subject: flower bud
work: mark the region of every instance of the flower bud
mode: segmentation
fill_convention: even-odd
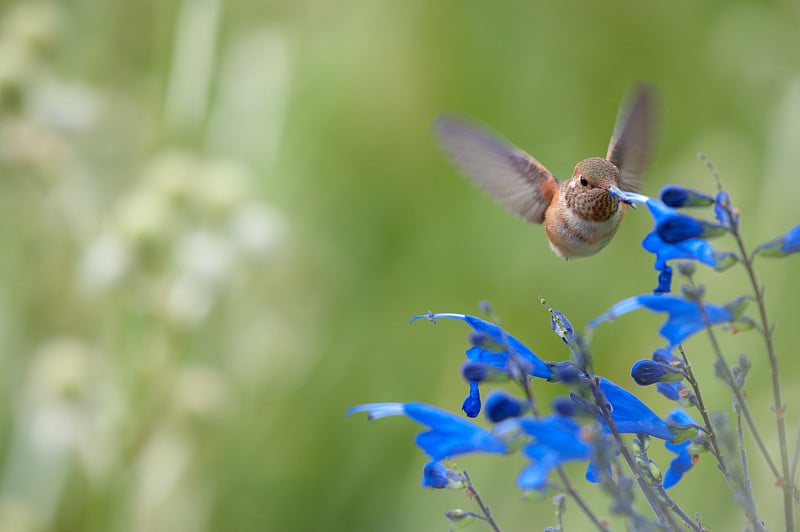
[[[684,376],[683,372],[667,364],[663,364],[652,360],[640,360],[634,364],[631,370],[631,376],[639,385],[644,386],[651,385],[660,382],[672,382],[682,380]]]
[[[494,423],[498,423],[506,419],[520,416],[528,410],[529,406],[529,402],[520,400],[501,390],[493,390],[486,399],[485,408],[485,413],[488,419]]]
[[[656,231],[659,237],[665,242],[673,244],[694,238],[700,238],[705,239],[724,234],[726,230],[722,226],[680,214],[674,214],[662,218],[656,225]]]
[[[687,207],[705,207],[714,204],[714,198],[705,194],[683,187],[675,185],[667,185],[660,192],[660,198],[662,202],[670,207],[676,208]]]
[[[435,489],[463,489],[465,485],[464,479],[460,473],[446,467],[438,462],[429,462],[424,466],[422,480],[422,486]]]
[[[491,365],[478,362],[469,361],[462,364],[462,375],[465,380],[472,382],[506,382],[509,378],[509,374],[501,369]]]

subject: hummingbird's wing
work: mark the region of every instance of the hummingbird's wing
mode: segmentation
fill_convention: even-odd
[[[625,191],[638,192],[642,184],[653,142],[654,130],[654,89],[647,85],[638,85],[631,92],[619,112],[612,138],[609,145],[606,158],[620,169],[620,188]]]
[[[440,116],[434,124],[444,147],[461,171],[513,213],[533,223],[543,223],[545,211],[558,188],[558,181],[549,171],[532,157],[494,134],[460,119],[450,116]]]

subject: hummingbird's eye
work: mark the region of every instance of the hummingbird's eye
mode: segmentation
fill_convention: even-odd
[[[588,182],[585,177],[581,176],[580,176],[579,180],[581,185],[585,187],[588,186]]]

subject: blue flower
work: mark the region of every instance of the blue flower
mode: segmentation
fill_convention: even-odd
[[[493,390],[486,399],[485,412],[487,419],[494,423],[498,423],[506,419],[511,418],[518,417],[526,413],[529,408],[529,402],[520,400],[501,390]]]
[[[683,366],[683,361],[665,349],[660,348],[655,350],[650,360],[640,360],[633,364],[631,371],[631,375],[636,382],[640,385],[645,386],[661,382],[671,382],[683,380],[684,374],[682,370]]]
[[[486,382],[504,382],[510,380],[510,374],[506,371],[499,369],[492,365],[478,362],[468,361],[463,364],[461,369],[463,378],[468,381],[477,383]]]
[[[691,439],[688,439],[680,443],[665,442],[665,447],[677,455],[672,460],[663,478],[662,484],[665,489],[669,489],[678,483],[686,472],[691,469],[700,457],[692,452],[695,448]],[[675,409],[670,414],[668,418],[676,423],[685,424],[694,424],[694,420],[687,414],[681,410]]]
[[[657,391],[667,398],[677,402],[682,406],[688,407],[692,406],[696,406],[696,395],[681,381],[677,381],[673,382],[657,382],[656,387]]]
[[[705,235],[706,229],[712,234],[719,231],[718,226],[709,225],[705,230],[702,223],[698,222],[699,226],[694,224],[695,220],[685,216],[662,202],[645,196],[636,195],[636,201],[646,204],[656,224],[655,229],[646,236],[642,243],[643,249],[656,255],[654,267],[660,272],[656,293],[670,293],[671,271],[666,262],[677,259],[685,259],[698,261],[721,271],[738,261],[734,253],[716,251],[704,238],[685,238],[692,235],[699,236]]]
[[[427,426],[430,430],[418,434],[415,440],[418,446],[435,461],[440,461],[457,455],[474,452],[502,454],[508,451],[507,445],[489,431],[473,423],[441,409],[420,402],[404,403],[366,403],[352,407],[347,412],[348,416],[361,412],[367,412],[370,420],[374,420],[389,416],[404,415],[419,423]]]
[[[785,234],[770,241],[760,245],[754,250],[753,255],[758,254],[765,257],[783,257],[796,252],[800,252],[800,224]]]
[[[493,366],[504,371],[509,371],[510,352],[519,357],[529,375],[546,379],[551,378],[552,370],[528,348],[518,340],[496,325],[476,317],[468,315],[451,313],[442,313],[436,314],[430,313],[425,315],[418,315],[413,317],[411,323],[423,317],[434,322],[438,319],[456,319],[464,321],[472,327],[474,333],[471,337],[472,346],[465,352],[468,360]],[[470,381],[470,393],[463,403],[462,408],[468,417],[476,417],[480,411],[480,393],[476,381]]]
[[[574,339],[574,328],[567,318],[559,310],[553,310],[551,316],[551,327],[553,331],[561,337],[565,344],[569,345]]]
[[[640,360],[633,365],[631,371],[631,375],[635,382],[642,386],[646,386],[661,382],[669,382],[681,380],[684,376],[683,372],[667,364],[661,363],[654,360]]]
[[[673,208],[690,207],[703,207],[708,206],[714,203],[714,198],[705,194],[683,187],[675,185],[669,185],[662,188],[659,195],[662,202],[668,206]]]
[[[462,403],[462,409],[468,417],[473,418],[477,417],[481,409],[481,401],[479,385],[478,381],[469,381],[469,393]]]
[[[710,325],[728,322],[734,319],[734,312],[726,308],[707,303],[691,301],[675,296],[640,295],[623,300],[612,306],[608,312],[589,322],[588,327],[592,329],[602,322],[610,321],[621,315],[640,308],[645,308],[654,312],[661,312],[669,314],[667,320],[659,330],[660,335],[670,342],[670,350],[689,337],[706,327],[706,317]]]
[[[717,194],[714,205],[714,210],[716,218],[722,226],[728,229],[733,230],[738,227],[739,219],[738,215],[733,207],[732,207],[729,195],[727,192],[722,191]],[[729,211],[733,212],[733,217],[729,216]]]
[[[599,385],[612,409],[611,417],[619,433],[649,434],[654,437],[668,440],[675,436],[669,429],[666,423],[642,402],[631,393],[605,378],[599,377]],[[608,432],[609,430],[603,418],[598,413],[598,418]]]
[[[654,291],[655,294],[661,294],[670,293],[671,289],[671,284],[673,275],[673,271],[670,266],[664,265],[659,273],[658,278],[658,284]]]
[[[433,461],[426,464],[423,469],[422,486],[435,489],[463,489],[466,484],[462,475],[458,472],[450,469],[438,462]]]
[[[569,461],[590,459],[592,449],[592,445],[583,428],[573,420],[557,415],[552,415],[538,420],[525,418],[519,421],[520,426],[525,433],[533,437],[533,441],[523,447],[523,453],[533,462],[521,471],[517,483],[520,488],[525,489],[544,490],[547,485],[547,475],[551,469]]]
[[[665,242],[671,244],[677,243],[692,239],[698,238],[705,239],[720,235],[725,233],[725,227],[702,220],[696,219],[676,212],[676,213],[664,216],[659,219],[656,224],[656,231],[661,239]]]

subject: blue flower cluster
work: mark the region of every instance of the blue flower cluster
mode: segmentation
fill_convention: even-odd
[[[424,403],[370,403],[349,408],[348,415],[365,411],[371,420],[396,415],[406,416],[427,428],[416,436],[416,444],[431,458],[423,470],[423,486],[440,489],[462,489],[468,484],[461,472],[447,467],[442,462],[466,453],[511,454],[519,451],[529,460],[517,478],[517,485],[524,490],[546,490],[550,471],[571,460],[588,462],[587,479],[597,483],[611,468],[623,444],[619,434],[635,434],[634,442],[643,442],[649,437],[664,440],[666,448],[675,455],[663,476],[643,452],[641,460],[652,484],[667,488],[675,486],[705,452],[711,450],[707,425],[698,425],[687,412],[677,407],[663,420],[631,392],[605,378],[590,372],[588,349],[565,315],[551,309],[552,328],[572,351],[570,361],[544,362],[535,352],[495,323],[470,315],[451,313],[430,313],[413,317],[411,323],[423,317],[433,322],[448,319],[464,321],[472,330],[461,372],[470,389],[461,407],[468,418],[476,418],[483,409],[490,428]],[[800,251],[800,226],[756,248],[749,258],[713,248],[707,239],[730,233],[738,237],[739,216],[725,191],[713,197],[681,187],[671,186],[662,189],[659,200],[628,192],[618,192],[618,200],[632,205],[645,203],[654,220],[654,227],[641,244],[644,249],[654,254],[659,283],[653,294],[644,294],[624,299],[587,324],[587,331],[634,310],[643,309],[667,316],[659,332],[667,344],[647,359],[634,362],[630,375],[639,386],[655,385],[663,396],[685,408],[698,407],[695,384],[683,358],[674,355],[677,347],[694,334],[719,324],[730,324],[732,330],[743,330],[750,319],[743,315],[748,299],[743,297],[721,305],[704,302],[702,290],[686,289],[681,296],[671,295],[672,261],[679,259],[697,262],[721,271],[737,263],[751,262],[755,256],[780,257]],[[556,398],[551,415],[541,416],[529,390],[532,383],[557,383],[570,389],[570,395]],[[526,396],[522,399],[501,390],[491,390],[482,406],[481,391],[487,384],[506,381],[519,384]],[[677,209],[713,207],[714,222],[685,215]],[[690,277],[694,270],[691,262],[678,264],[679,271]]]
[[[435,463],[466,453],[484,453],[505,454],[520,450],[532,462],[520,472],[517,484],[524,489],[544,490],[547,486],[547,474],[553,468],[572,460],[590,461],[594,455],[594,448],[611,433],[609,422],[595,410],[596,423],[579,423],[577,413],[584,412],[585,401],[574,395],[570,398],[573,409],[557,408],[557,413],[540,419],[530,414],[531,404],[500,390],[493,390],[486,399],[485,415],[493,425],[491,430],[443,410],[420,403],[373,403],[349,408],[348,415],[365,411],[371,420],[396,415],[404,415],[429,428],[417,436],[416,443]],[[583,373],[570,362],[546,363],[521,342],[495,324],[474,316],[448,313],[415,316],[412,322],[424,316],[430,320],[457,319],[465,322],[474,330],[466,353],[468,361],[462,370],[471,388],[462,408],[469,417],[476,417],[481,409],[480,384],[514,379],[515,365],[523,368],[526,378],[536,378],[545,381],[577,384],[584,387],[595,386],[609,404],[610,419],[618,433],[644,434],[668,441],[676,438],[669,425],[633,394],[607,379]],[[429,487],[450,487],[463,485],[448,479],[447,474],[438,474],[435,481],[428,472],[432,465],[427,464],[422,484]],[[561,323],[568,323],[561,314]]]

